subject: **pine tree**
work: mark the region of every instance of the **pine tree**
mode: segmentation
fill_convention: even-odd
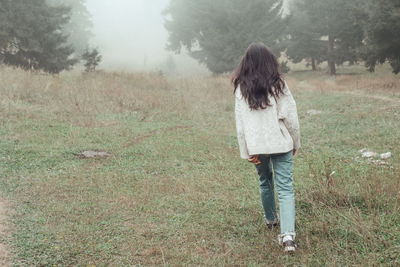
[[[4,21],[0,26],[1,41],[0,42],[0,61],[6,64],[20,67],[27,70],[32,69],[43,70],[50,73],[58,73],[63,70],[68,69],[77,61],[71,57],[73,51],[72,47],[66,44],[67,40],[67,36],[62,33],[62,26],[66,24],[69,20],[69,9],[65,7],[52,7],[47,4],[45,0],[32,0],[28,1],[22,0],[0,0],[0,16]]]
[[[295,22],[291,32],[294,43],[294,48],[289,46],[290,49],[294,49],[296,53],[288,52],[294,54],[298,61],[300,57],[306,58],[314,56],[317,61],[328,60],[329,73],[332,75],[336,74],[336,65],[341,64],[346,61],[354,62],[358,60],[359,56],[358,51],[361,46],[362,48],[363,32],[361,26],[358,22],[360,17],[364,16],[359,0],[348,1],[346,0],[296,0],[296,10],[293,12],[298,12],[305,17],[303,21],[295,17],[295,21],[302,23],[298,26]],[[298,37],[299,27],[306,29],[305,34]]]
[[[301,62],[302,60],[306,60],[311,63],[312,70],[316,70],[318,64],[326,60],[327,49],[325,42],[321,39],[321,35],[313,30],[313,26],[303,6],[298,2],[294,2],[291,7],[291,12],[288,18],[288,36],[284,42],[286,47],[286,53],[288,57],[292,62],[297,63]]]
[[[364,27],[366,35],[365,41],[366,47],[363,51],[363,57],[365,60],[367,68],[371,71],[374,71],[376,64],[382,64],[388,60],[394,73],[397,74],[400,72],[400,2],[397,0],[372,0],[368,6],[368,18],[364,23]]]
[[[97,49],[92,49],[91,52],[88,48],[85,53],[82,55],[82,59],[87,63],[84,64],[86,73],[87,72],[95,72],[97,67],[100,63],[102,59],[102,57]]]
[[[64,34],[68,35],[68,43],[73,46],[76,54],[79,55],[83,54],[89,46],[90,39],[93,35],[91,31],[93,26],[91,19],[91,15],[88,10],[86,4],[86,0],[47,0],[51,5],[56,6],[65,6],[71,9],[69,22],[64,25],[62,30]]]
[[[276,55],[280,57],[280,51],[283,50],[281,41],[284,33],[285,25],[282,15],[282,0],[251,0],[247,1],[237,0],[172,0],[164,14],[166,18],[165,26],[169,33],[169,40],[168,49],[179,53],[182,48],[186,48],[191,56],[208,67],[213,73],[221,73],[230,71],[234,69],[249,44],[255,41],[261,41],[270,46]]]

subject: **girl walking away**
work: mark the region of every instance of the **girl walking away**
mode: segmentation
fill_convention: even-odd
[[[296,104],[287,85],[279,71],[279,65],[277,59],[263,43],[253,43],[248,48],[240,63],[232,80],[234,86],[235,102],[235,114],[237,134],[241,157],[254,164],[258,173],[261,199],[267,226],[271,228],[280,224],[281,233],[278,237],[278,241],[283,247],[285,251],[291,252],[295,251],[295,204],[293,187],[292,158],[300,146],[300,132]],[[275,202],[274,179],[277,187],[280,211],[278,216]]]

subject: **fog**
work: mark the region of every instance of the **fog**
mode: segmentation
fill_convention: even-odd
[[[88,0],[87,5],[88,9],[92,16],[94,36],[91,41],[93,47],[98,47],[104,57],[100,68],[110,70],[137,71],[156,71],[164,69],[166,60],[169,55],[173,55],[177,67],[176,72],[182,73],[184,69],[187,74],[200,73],[207,73],[206,69],[198,64],[186,55],[177,56],[172,52],[166,51],[165,47],[168,38],[168,34],[163,25],[164,20],[161,13],[167,6],[170,0],[100,0]]]

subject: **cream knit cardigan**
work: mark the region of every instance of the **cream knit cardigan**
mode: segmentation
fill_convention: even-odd
[[[284,153],[300,147],[300,131],[296,103],[286,83],[283,92],[285,93],[275,100],[272,96],[270,99],[271,105],[264,109],[254,110],[250,110],[249,105],[243,97],[239,86],[236,91],[235,96],[235,114],[237,135],[241,158],[248,159],[250,155],[263,154],[269,154]]]

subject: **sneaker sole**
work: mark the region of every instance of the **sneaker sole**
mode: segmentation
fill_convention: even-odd
[[[295,252],[295,247],[285,247],[284,250],[286,252]]]
[[[273,229],[279,226],[278,225],[278,224],[267,224],[267,228],[269,229]]]

